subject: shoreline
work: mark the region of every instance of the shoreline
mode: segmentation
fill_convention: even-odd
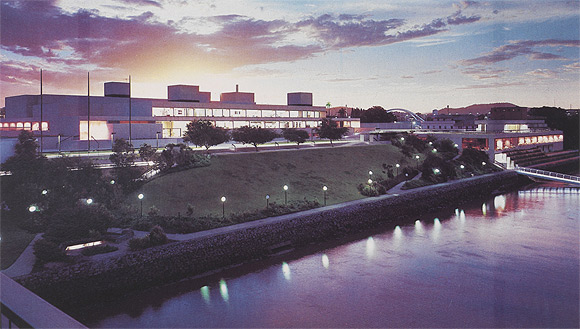
[[[277,246],[293,250],[313,244],[319,245],[346,239],[350,236],[391,223],[396,224],[417,215],[432,212],[449,206],[522,186],[527,180],[513,172],[499,172],[415,189],[400,195],[383,195],[250,222],[203,232],[194,239],[172,243],[97,262],[87,262],[31,274],[15,278],[22,285],[59,307],[75,306],[113,298],[135,291],[174,282],[193,277],[205,277],[258,260],[277,257],[273,254]]]

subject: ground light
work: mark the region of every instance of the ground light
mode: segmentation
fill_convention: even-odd
[[[368,179],[367,183],[370,184],[372,184],[373,180],[372,182],[372,179]]]
[[[287,195],[288,187],[289,186],[285,185],[283,187],[284,192],[285,204],[286,205],[287,203]]]
[[[140,211],[141,215],[139,216],[143,217],[143,203],[144,193],[143,195],[142,193],[138,195],[138,199],[140,200]]]
[[[220,200],[221,200],[222,204],[222,217],[225,218],[225,207],[226,197],[224,196],[222,196]]]
[[[269,200],[270,196],[268,194],[265,196],[266,202],[266,209],[270,208],[269,207]]]
[[[401,165],[397,163],[395,166],[396,168],[396,176],[398,176],[398,171],[400,166]]]
[[[327,198],[327,194],[326,194],[328,189],[327,186],[323,186],[322,190],[323,188],[324,199],[323,197],[324,201],[324,206],[326,206]]]
[[[434,153],[438,152],[437,151],[437,149],[435,148],[431,151]]]
[[[439,174],[440,172],[441,171],[437,168],[436,168],[432,171],[436,174]]]

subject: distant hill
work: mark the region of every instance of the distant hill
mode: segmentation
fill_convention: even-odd
[[[466,107],[456,108],[443,108],[438,110],[438,114],[472,114],[476,115],[481,114],[487,114],[492,108],[497,107],[514,107],[518,105],[510,103],[492,103],[490,104],[474,104]]]

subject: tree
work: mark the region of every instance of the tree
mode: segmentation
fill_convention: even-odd
[[[250,144],[254,146],[256,151],[258,151],[258,145],[266,143],[271,141],[279,135],[273,131],[258,127],[254,127],[245,126],[233,130],[232,135],[232,140],[246,144]]]
[[[155,157],[156,153],[156,150],[150,145],[145,143],[140,147],[139,151],[139,155],[142,160],[148,162],[153,161]],[[148,163],[147,167],[149,168],[149,163]]]
[[[309,137],[308,131],[297,129],[292,128],[288,128],[283,130],[283,138],[289,141],[290,142],[294,142],[298,145],[305,142]]]
[[[190,142],[197,146],[204,146],[208,150],[212,146],[218,145],[225,142],[229,141],[230,137],[225,129],[216,127],[209,121],[205,120],[194,120],[187,124],[187,129],[184,134],[183,141],[186,142]]]
[[[330,140],[332,147],[333,145],[333,140],[337,140],[342,139],[343,136],[348,132],[348,128],[344,127],[338,127],[338,124],[330,119],[323,119],[321,126],[315,129],[320,138],[326,138]]]
[[[362,123],[369,123],[388,122],[392,122],[396,121],[396,117],[394,114],[387,112],[383,107],[379,106],[374,106],[362,112],[360,118]]]
[[[129,142],[122,138],[120,138],[115,140],[112,151],[114,152],[109,156],[110,161],[117,167],[129,167],[133,166],[135,160],[135,156],[133,146]]]

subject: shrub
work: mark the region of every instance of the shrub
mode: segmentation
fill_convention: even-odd
[[[155,246],[164,244],[168,242],[168,238],[163,230],[160,226],[154,226],[149,234],[141,238],[134,238],[129,241],[129,248],[134,251],[136,250],[140,250]]]
[[[363,184],[359,184],[357,188],[362,195],[367,196],[376,196],[381,195],[386,193],[386,191],[385,187],[381,184],[375,181],[374,181],[370,184],[367,183]]]
[[[421,179],[417,179],[415,180],[411,180],[406,182],[406,183],[400,188],[404,190],[416,188],[430,185],[434,185],[433,184],[432,182]]]
[[[54,241],[42,238],[36,241],[33,247],[34,254],[38,262],[42,264],[54,261],[62,261],[67,259],[67,256],[64,250]]]
[[[93,255],[107,253],[112,252],[118,250],[118,248],[114,246],[108,245],[97,245],[99,246],[95,246],[83,249],[81,253],[85,256],[91,256]]]

